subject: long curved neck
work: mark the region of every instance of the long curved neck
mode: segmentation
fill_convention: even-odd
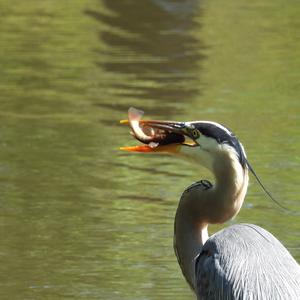
[[[239,211],[243,202],[247,190],[248,182],[248,171],[246,167],[242,168],[236,156],[225,152],[223,157],[221,154],[214,162],[212,166],[216,181],[214,186],[209,188],[200,182],[187,188],[181,197],[175,218],[174,232],[174,248],[181,268],[184,275],[190,285],[194,290],[195,274],[195,258],[200,252],[202,247],[208,238],[208,232],[207,230],[208,224],[222,223],[234,217]]]
[[[212,172],[214,173],[216,182],[214,187],[210,192],[209,199],[210,197],[210,202],[206,204],[209,208],[208,214],[209,218],[209,223],[215,224],[216,223],[224,223],[237,215],[243,203],[247,191],[249,178],[248,175],[248,168],[246,165],[242,167],[235,154],[226,152],[225,152],[217,158],[214,163]],[[202,209],[200,202],[199,211]]]

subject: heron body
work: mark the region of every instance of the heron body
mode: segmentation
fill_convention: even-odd
[[[195,261],[195,289],[198,299],[234,299],[293,300],[300,299],[300,270],[298,264],[285,248],[272,234],[258,226],[251,224],[236,224],[218,232],[209,238],[205,243]]]
[[[209,237],[207,228],[211,224],[223,223],[233,218],[239,211],[246,195],[249,180],[248,171],[254,172],[247,160],[243,146],[232,132],[218,123],[206,121],[184,122],[162,121],[143,121],[143,125],[159,129],[159,136],[155,137],[159,147],[142,146],[128,147],[124,150],[146,152],[171,152],[198,163],[211,171],[215,178],[214,185],[206,180],[201,180],[191,185],[183,192],[176,212],[174,228],[174,249],[183,274],[198,299],[207,300],[244,300],[300,300],[300,267],[284,246],[270,233],[256,225],[246,224],[239,224],[230,226]]]

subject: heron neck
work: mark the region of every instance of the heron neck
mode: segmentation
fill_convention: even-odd
[[[209,197],[211,201],[207,204],[210,206],[209,213],[209,223],[223,223],[229,220],[238,214],[244,200],[248,186],[248,170],[246,166],[242,167],[236,155],[227,152],[222,156],[220,155],[215,161],[213,165],[213,172],[215,176],[215,184],[213,189],[211,189]]]
[[[188,208],[185,205],[184,201],[181,201],[177,210],[175,219],[174,230],[174,249],[180,266],[183,274],[192,289],[195,290],[195,260],[197,256],[200,252],[202,247],[208,239],[208,229],[207,231],[208,224],[203,222],[204,223],[199,223],[192,219]]]
[[[195,286],[195,257],[200,253],[203,246],[208,238],[208,224],[223,223],[235,216],[241,208],[247,189],[248,183],[248,170],[242,167],[236,156],[231,156],[226,152],[224,156],[220,156],[213,164],[213,172],[215,176],[215,185],[209,189],[200,184],[193,185],[184,192],[180,200],[175,219],[175,225],[174,246],[180,266],[184,275],[193,290]]]

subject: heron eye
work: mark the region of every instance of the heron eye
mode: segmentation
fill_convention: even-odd
[[[198,138],[200,135],[199,131],[197,129],[193,129],[195,130],[192,130],[192,134],[194,138]]]

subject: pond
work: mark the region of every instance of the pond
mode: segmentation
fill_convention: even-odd
[[[0,228],[1,232],[0,299],[97,299],[124,300],[195,299],[177,265],[172,245],[174,216],[181,193],[193,181],[212,177],[203,167],[163,155],[139,155],[121,152],[118,147],[135,143],[119,120],[126,118],[128,107],[133,106],[144,110],[148,118],[184,120],[213,120],[228,126],[237,134],[245,147],[249,160],[264,183],[280,203],[294,211],[300,211],[299,101],[300,89],[300,3],[293,0],[255,1],[155,0],[134,1],[130,0],[18,1],[1,0],[0,5],[1,16],[0,79],[0,134],[1,140],[0,163]],[[300,216],[283,212],[269,199],[251,176],[251,184],[241,212],[235,219],[225,225],[244,222],[257,224],[272,232],[300,262]],[[224,226],[212,226],[208,229],[212,233]]]

